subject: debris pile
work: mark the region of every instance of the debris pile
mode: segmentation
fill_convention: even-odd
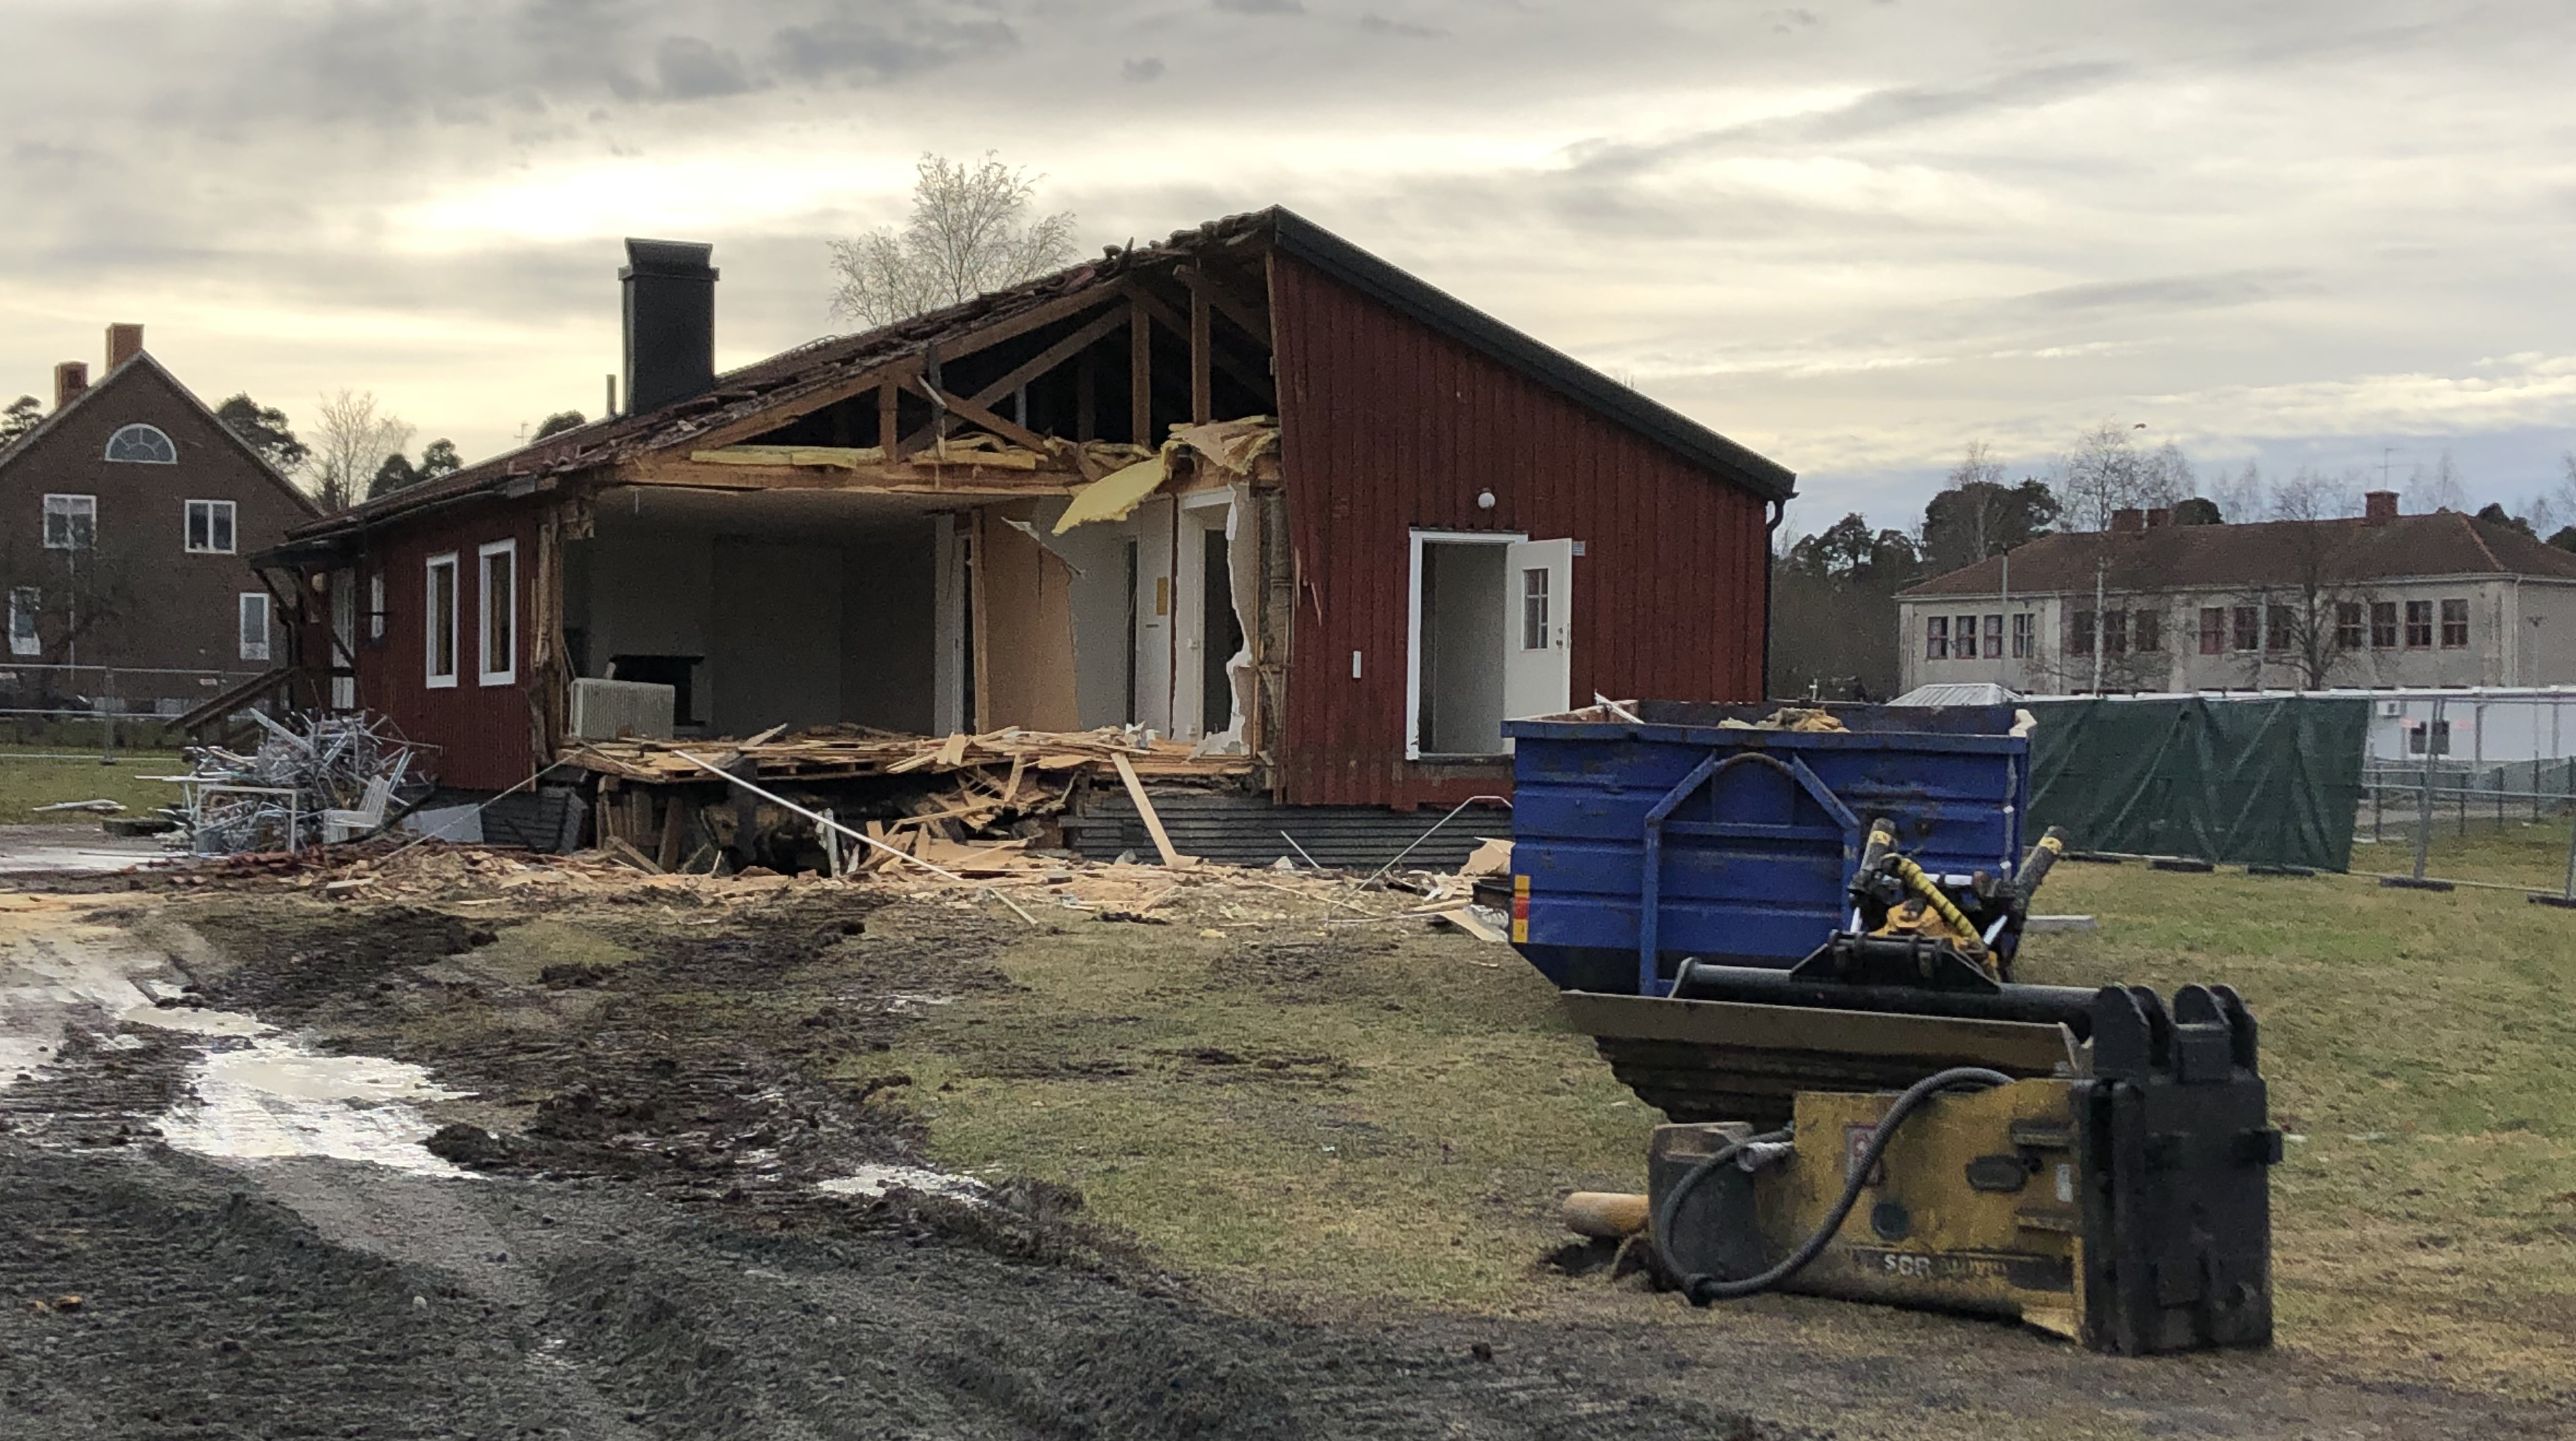
[[[218,746],[188,748],[190,771],[181,779],[189,799],[179,819],[189,849],[196,854],[234,855],[246,852],[290,850],[371,831],[382,824],[410,772],[416,748],[394,735],[386,721],[366,713],[296,715],[282,722],[252,710],[265,733],[257,750],[247,756]]]
[[[1199,862],[1180,868],[1125,862],[1097,863],[1015,842],[975,845],[925,838],[921,852],[865,870],[850,865],[838,880],[813,870],[790,876],[757,866],[727,875],[656,872],[608,848],[563,854],[488,845],[383,837],[323,850],[237,854],[169,874],[166,884],[181,888],[269,887],[306,892],[328,900],[554,908],[593,901],[717,911],[859,886],[893,897],[969,908],[991,905],[1032,926],[1077,920],[1194,927],[1204,936],[1288,924],[1325,928],[1393,924],[1446,925],[1491,943],[1506,939],[1508,899],[1476,888],[1498,881],[1508,866],[1509,842],[1489,840],[1459,875],[1409,870],[1369,876],[1279,864],[1261,869]]]
[[[1143,727],[1105,727],[1092,731],[1056,732],[1006,728],[977,735],[917,736],[848,725],[810,728],[789,737],[784,726],[741,740],[671,740],[624,737],[614,740],[567,740],[563,760],[603,775],[644,782],[674,782],[705,779],[703,761],[728,770],[748,760],[758,778],[811,780],[981,769],[988,784],[1001,778],[991,773],[1063,772],[1112,766],[1120,755],[1141,775],[1155,779],[1208,778],[1237,773],[1247,768],[1242,758],[1195,756],[1192,744],[1162,739]]]

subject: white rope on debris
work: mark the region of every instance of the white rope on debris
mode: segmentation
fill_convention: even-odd
[[[799,805],[686,751],[674,751],[680,758],[814,823],[962,886],[972,884],[967,878],[928,862],[812,810]],[[1039,924],[1035,918],[994,886],[978,886],[979,890],[999,900],[1032,927]]]

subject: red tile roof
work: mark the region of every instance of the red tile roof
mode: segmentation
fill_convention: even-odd
[[[2253,589],[2299,585],[2312,570],[2338,584],[2463,575],[2523,576],[2576,581],[2576,557],[2505,526],[2448,510],[2372,523],[2360,519],[2161,527],[2143,531],[2067,533],[2043,537],[2010,552],[2009,579],[2013,592],[2078,592],[2094,587],[2098,562],[2108,556],[2107,584],[2114,589]],[[2007,577],[2004,557],[1991,557],[1901,591],[1902,598],[1997,594]]]

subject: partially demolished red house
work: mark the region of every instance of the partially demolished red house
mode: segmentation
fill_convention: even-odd
[[[1791,473],[1287,212],[1230,218],[884,329],[820,341],[720,376],[711,364],[716,276],[708,246],[629,240],[624,286],[626,412],[300,528],[264,562],[298,571],[304,663],[331,672],[337,702],[381,712],[434,752],[439,782],[464,793],[583,778],[599,738],[665,724],[680,742],[833,727],[848,736],[1140,727],[1191,745],[1192,774],[1250,802],[1404,812],[1509,791],[1504,718],[1560,710],[1594,695],[1755,700],[1764,674],[1769,529],[1792,490]]]

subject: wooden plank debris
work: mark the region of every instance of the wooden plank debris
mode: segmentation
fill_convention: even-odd
[[[1195,858],[1181,856],[1173,845],[1158,814],[1152,804],[1134,765],[1123,752],[1112,755],[1113,764],[1153,841],[1165,867],[1178,869],[1195,863]]]

